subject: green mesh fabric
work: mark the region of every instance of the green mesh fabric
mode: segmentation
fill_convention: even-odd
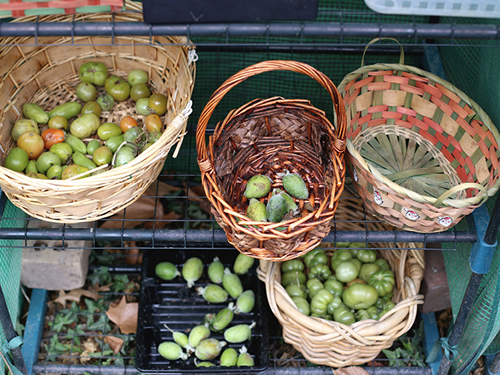
[[[0,282],[14,327],[19,317],[19,301],[20,291],[21,269],[22,252],[21,247],[23,240],[0,240]],[[0,228],[19,228],[23,226],[25,222],[20,219],[26,216],[22,211],[7,201],[5,209],[0,224]],[[2,329],[0,326],[0,349],[5,343],[5,337]],[[0,374],[3,374],[5,370],[4,362],[0,358]]]

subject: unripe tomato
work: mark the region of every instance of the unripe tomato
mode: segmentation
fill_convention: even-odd
[[[160,116],[164,115],[166,112],[167,102],[167,98],[165,95],[158,93],[154,93],[149,97],[148,102],[148,107],[153,111]]]
[[[146,130],[149,132],[161,132],[162,128],[162,122],[160,117],[156,114],[151,114],[146,117],[144,122],[145,124]]]
[[[17,142],[17,146],[21,148],[27,152],[30,160],[36,160],[42,153],[44,149],[44,142],[41,136],[35,132],[30,131],[24,133],[19,137]]]
[[[59,129],[54,129],[51,128],[44,130],[41,135],[44,142],[44,146],[47,150],[51,148],[51,146],[57,143],[59,143],[64,142],[65,138],[65,134],[63,130]]]
[[[120,121],[120,127],[123,133],[125,133],[129,128],[138,126],[137,122],[133,117],[129,116],[124,116]]]

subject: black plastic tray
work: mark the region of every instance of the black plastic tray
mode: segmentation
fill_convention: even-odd
[[[184,250],[180,251],[164,250],[149,250],[144,253],[143,260],[136,343],[136,368],[142,373],[219,373],[230,374],[260,372],[268,367],[269,360],[267,316],[268,309],[264,285],[256,276],[257,259],[248,274],[240,276],[244,290],[251,289],[255,292],[256,300],[254,308],[250,313],[236,314],[230,326],[238,324],[250,324],[256,321],[256,325],[252,330],[252,336],[250,340],[240,344],[228,344],[223,348],[232,347],[238,351],[244,344],[254,357],[255,365],[251,367],[196,367],[194,361],[195,357],[193,353],[188,360],[169,361],[160,356],[157,349],[162,341],[173,341],[171,332],[163,325],[167,324],[173,331],[185,331],[203,322],[206,313],[216,313],[235,300],[230,298],[226,304],[212,304],[205,301],[196,291],[197,286],[206,286],[209,282],[207,271],[208,266],[216,255],[230,270],[238,253],[237,250],[217,251]],[[192,288],[188,288],[186,283],[180,275],[168,282],[157,278],[155,274],[155,264],[166,260],[177,265],[180,273],[182,264],[191,256],[198,256],[204,263],[205,267],[203,275]],[[211,337],[224,341],[223,333],[211,332]],[[214,363],[218,363],[218,359]]]
[[[316,19],[318,12],[318,0],[257,0],[245,1],[223,0],[143,0],[143,14],[145,22],[151,24],[187,24],[222,22],[269,21],[285,20],[292,21],[302,21]]]

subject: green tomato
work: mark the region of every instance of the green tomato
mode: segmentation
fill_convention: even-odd
[[[93,132],[97,131],[98,127],[100,126],[100,122],[99,117],[92,113],[88,113],[81,116],[73,121],[70,126],[70,131],[72,135],[80,139],[87,138],[91,136]]]
[[[101,125],[100,125],[97,131],[97,134],[100,139],[106,141],[113,137],[119,136],[123,133],[121,129],[117,124],[111,123],[105,123]]]
[[[167,102],[167,98],[165,95],[158,93],[154,93],[149,97],[148,102],[148,107],[155,113],[160,116],[164,115],[166,112]]]
[[[366,309],[366,310],[371,320],[372,319],[378,320],[378,317],[379,311],[376,306],[372,306]]]
[[[353,324],[356,321],[354,315],[345,305],[342,305],[334,312],[333,317],[334,321],[335,321],[342,324],[349,325]]]
[[[335,270],[336,266],[340,263],[344,261],[352,259],[353,257],[352,252],[347,249],[337,249],[334,253],[334,254],[331,260],[331,266],[332,270]]]
[[[357,267],[358,271],[361,269],[362,264],[361,260],[360,262],[357,258],[351,258],[353,259],[348,260],[352,263]]]
[[[300,271],[290,271],[283,274],[282,275],[281,280],[281,284],[285,287],[292,283],[296,284],[300,286],[305,284],[306,282],[306,277],[304,273]]]
[[[103,93],[97,98],[97,102],[100,107],[102,111],[110,111],[113,107],[115,102],[113,97],[107,93]]]
[[[334,297],[332,293],[324,288],[317,291],[317,292],[311,300],[310,307],[311,313],[317,316],[322,316],[326,315],[327,311],[327,305],[332,302]]]
[[[393,272],[389,270],[381,270],[372,274],[368,280],[368,284],[374,287],[380,296],[382,297],[389,293],[391,293],[394,287],[395,283],[395,277]]]
[[[361,266],[361,268],[359,274],[359,278],[368,283],[368,281],[371,275],[380,270],[380,268],[377,264],[373,263],[366,263]]]
[[[61,165],[62,161],[60,157],[57,155],[49,151],[43,153],[38,157],[37,162],[37,168],[39,172],[40,173],[45,174],[48,170],[48,169],[54,165],[62,166]]]
[[[94,84],[98,86],[102,86],[104,85],[109,73],[107,67],[101,62],[87,62],[82,65],[79,69],[79,76],[81,81],[85,83],[89,83]]]
[[[50,151],[51,152],[57,155],[61,158],[62,163],[66,163],[73,153],[73,149],[71,147],[68,143],[63,142],[61,143],[57,143],[51,146]]]
[[[154,113],[154,111],[149,108],[148,105],[149,98],[140,98],[140,99],[136,101],[136,111],[140,114],[146,116],[147,116]]]
[[[356,255],[356,258],[362,262],[365,263],[373,263],[377,259],[376,252],[373,250],[365,249],[367,250],[359,250]]]
[[[130,92],[130,86],[127,82],[116,76],[110,76],[105,82],[105,89],[108,94],[112,96],[115,101],[123,101],[129,98]]]
[[[290,271],[303,271],[304,269],[304,265],[302,261],[298,259],[294,259],[283,262],[281,266],[281,272],[284,273]]]
[[[310,298],[312,298],[319,290],[324,288],[324,287],[323,283],[319,280],[314,278],[307,280],[306,286]]]
[[[4,162],[4,166],[9,169],[18,172],[23,172],[27,167],[29,162],[29,158],[28,153],[23,149],[18,147],[14,147],[8,154]]]
[[[340,282],[338,280],[329,278],[329,279],[325,281],[324,286],[327,289],[335,296],[339,296],[339,298],[342,294],[344,289],[344,285]]]
[[[92,113],[99,117],[101,116],[101,112],[102,112],[101,108],[97,102],[93,101],[90,101],[86,103],[86,104],[82,109],[81,114]]]
[[[124,146],[117,151],[116,156],[115,163],[115,167],[119,167],[123,165],[125,165],[131,162],[135,157],[135,152],[129,147]]]
[[[92,139],[94,140],[89,141],[86,146],[86,154],[89,155],[93,155],[93,154],[97,148],[98,148],[101,146],[99,141],[96,139]]]
[[[361,309],[366,309],[374,305],[379,297],[377,291],[373,286],[364,284],[355,283],[350,286],[344,290],[342,297],[344,304],[349,308],[358,310]]]
[[[355,315],[354,313],[356,321],[368,320],[371,319],[370,315],[367,311],[367,310],[362,309],[357,311],[356,310]]]
[[[305,298],[301,297],[292,297],[292,300],[295,304],[298,310],[303,314],[307,316],[311,315],[310,314],[310,306],[308,302]]]
[[[308,276],[310,278],[316,278],[320,280],[321,281],[325,281],[331,274],[331,272],[329,268],[326,264],[320,264],[317,264],[310,268]]]
[[[307,253],[304,258],[304,262],[307,267],[310,268],[317,264],[327,264],[328,260],[328,258],[325,253],[326,252],[322,249],[318,249],[316,248]]]
[[[100,166],[106,164],[110,164],[112,160],[113,154],[109,148],[105,146],[100,146],[100,147],[96,149],[93,153],[93,162],[98,166]]]
[[[293,298],[294,297],[301,297],[306,298],[307,294],[304,289],[296,284],[290,284],[285,288],[288,295]]]
[[[128,73],[127,80],[130,86],[132,86],[132,87],[137,84],[147,84],[149,81],[149,76],[147,72],[143,70],[139,69],[136,69],[132,70]]]
[[[94,101],[97,97],[97,90],[93,84],[86,82],[81,82],[76,86],[75,91],[76,94],[78,98],[84,102],[89,102]]]
[[[347,283],[352,281],[358,277],[359,271],[356,265],[353,263],[349,261],[343,261],[336,266],[335,271],[335,275],[340,282],[342,282]]]
[[[338,296],[334,296],[332,301],[327,305],[327,313],[330,315],[334,315],[334,313],[338,308],[342,306],[343,303],[340,297]]]
[[[151,94],[149,89],[147,85],[143,83],[139,83],[132,86],[130,92],[130,96],[133,100],[137,102],[139,99],[144,98],[149,98]]]
[[[52,165],[54,166],[50,167],[46,173],[47,178],[50,179],[55,179],[60,180],[62,176],[62,167],[58,165]]]
[[[387,261],[388,260],[386,260],[382,258],[379,258],[374,261],[375,265],[376,263],[380,268],[382,270],[391,270],[391,268]]]

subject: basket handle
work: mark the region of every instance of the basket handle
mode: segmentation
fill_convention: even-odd
[[[437,198],[434,204],[433,205],[437,208],[439,208],[444,200],[450,196],[460,191],[471,188],[472,189],[477,189],[484,193],[485,195],[483,201],[478,203],[478,204],[482,204],[488,200],[488,191],[483,185],[476,183],[462,183],[462,184],[455,186],[447,191]]]
[[[403,47],[399,42],[397,39],[389,37],[378,37],[373,39],[368,43],[364,49],[361,64],[362,68],[364,65],[364,61],[365,55],[369,46],[381,40],[391,40],[396,42],[400,47],[401,52],[400,53],[400,57],[399,64],[404,65],[404,51]]]
[[[334,107],[334,114],[337,120],[336,129],[336,137],[334,146],[341,152],[345,149],[345,142],[347,122],[346,114],[342,98],[336,87],[330,79],[323,73],[311,66],[301,62],[290,60],[270,60],[257,63],[241,70],[228,79],[214,92],[200,115],[196,133],[196,143],[198,155],[198,162],[203,173],[214,168],[210,165],[208,157],[205,140],[205,135],[207,126],[213,112],[218,104],[227,93],[234,87],[248,78],[261,73],[279,70],[291,71],[307,75],[314,79],[326,89],[332,98]]]

